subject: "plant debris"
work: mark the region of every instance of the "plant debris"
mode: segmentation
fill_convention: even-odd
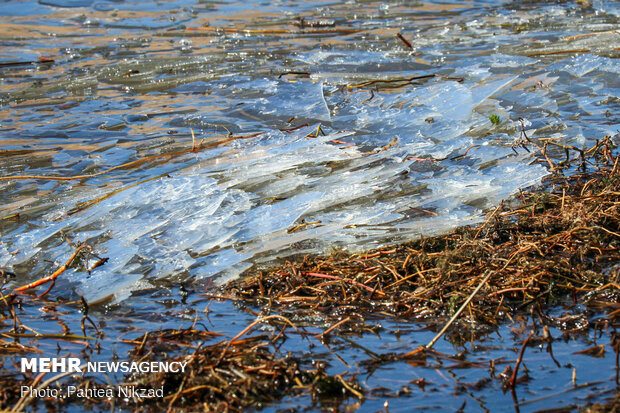
[[[241,411],[250,406],[258,408],[275,401],[286,395],[292,395],[309,392],[313,398],[330,397],[362,396],[359,386],[352,378],[347,381],[341,377],[331,376],[325,373],[324,368],[319,362],[313,369],[303,368],[301,359],[288,355],[280,355],[269,350],[271,338],[265,335],[259,335],[235,341],[231,345],[226,341],[207,346],[198,346],[188,354],[177,357],[173,360],[188,364],[184,375],[169,373],[152,373],[148,375],[137,375],[129,378],[130,382],[154,388],[164,387],[164,400],[154,399],[150,410],[159,411],[172,407],[179,408],[190,407],[194,409],[198,408],[208,411]],[[161,348],[156,351],[150,347],[150,360],[161,359],[170,360],[167,349]],[[137,348],[142,349],[142,344],[137,344]]]
[[[468,323],[498,324],[499,319],[509,316],[533,303],[547,303],[568,297],[583,303],[601,307],[620,298],[619,272],[620,252],[620,174],[618,160],[611,155],[606,141],[588,151],[594,171],[578,173],[568,177],[556,176],[549,180],[547,191],[520,192],[512,206],[500,205],[488,217],[484,224],[476,228],[461,228],[449,234],[421,239],[360,254],[340,252],[318,257],[306,256],[302,259],[252,274],[223,286],[222,292],[234,298],[266,307],[265,312],[272,310],[296,319],[322,319],[328,325],[350,330],[364,330],[365,319],[386,316],[409,320],[441,319],[453,314],[487,274],[491,276],[465,312]]]
[[[306,256],[263,271],[255,272],[220,287],[208,287],[203,297],[235,301],[257,318],[235,336],[209,345],[204,344],[223,335],[197,327],[198,314],[192,326],[185,329],[160,329],[119,341],[132,347],[127,356],[131,362],[166,360],[184,363],[187,367],[183,375],[170,372],[134,373],[121,378],[118,385],[161,389],[162,397],[67,398],[44,402],[48,408],[61,410],[72,402],[92,406],[104,404],[146,411],[183,411],[188,410],[239,411],[271,405],[284,397],[311,396],[314,404],[325,401],[340,403],[350,398],[363,402],[367,393],[392,397],[409,394],[408,386],[395,393],[387,389],[363,387],[352,373],[334,374],[324,359],[280,350],[291,329],[328,347],[333,338],[363,350],[371,359],[359,361],[358,369],[405,360],[413,365],[425,366],[427,358],[468,367],[490,368],[492,378],[472,384],[457,382],[459,390],[483,388],[494,378],[510,391],[528,379],[526,347],[545,344],[555,364],[561,367],[553,355],[549,325],[566,332],[577,332],[595,325],[617,326],[620,291],[620,212],[620,160],[608,138],[588,150],[579,150],[579,157],[556,165],[546,153],[547,147],[536,146],[540,161],[550,163],[556,175],[550,178],[543,190],[526,191],[491,211],[482,226],[460,228],[448,234],[420,239],[359,254],[337,251],[325,256]],[[26,354],[40,351],[32,342],[48,339],[81,345],[86,349],[98,348],[102,331],[89,316],[86,300],[50,302],[39,296],[24,297],[22,291],[33,284],[1,296],[0,342],[4,354]],[[542,327],[524,325],[515,335],[524,335],[517,360],[466,361],[461,355],[444,354],[430,348],[446,331],[450,337],[474,325],[497,326],[503,320],[529,311]],[[410,351],[377,353],[348,338],[353,334],[374,333],[381,327],[369,322],[387,317],[409,322],[417,320],[443,328],[430,344]],[[0,405],[20,411],[35,399],[19,396],[21,386],[50,385],[61,380],[73,380],[81,390],[103,386],[88,375],[59,375],[42,382],[42,376],[8,374],[2,374],[3,397]],[[25,325],[18,317],[18,308],[42,305],[43,310],[60,317],[59,305],[77,309],[83,336],[72,335],[67,327],[63,334],[42,334]],[[567,301],[608,313],[594,320],[588,312],[552,316],[543,310]],[[597,344],[573,353],[582,356],[603,357],[606,344]],[[272,333],[249,334],[255,327],[268,325]],[[573,382],[575,390],[602,382],[577,384],[576,372],[573,368]],[[86,320],[91,325],[98,338],[86,336]],[[567,177],[560,174],[577,162],[580,172],[573,170]],[[610,349],[618,355],[618,341],[614,332]],[[494,372],[499,363],[508,365],[501,374]],[[306,331],[307,327],[324,329],[319,334]],[[71,265],[79,248],[61,269]],[[3,283],[13,274],[2,272]],[[255,306],[262,308],[261,314],[250,309]],[[36,284],[54,280],[48,276]],[[27,346],[18,339],[32,340]]]

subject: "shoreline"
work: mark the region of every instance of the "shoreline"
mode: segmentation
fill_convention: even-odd
[[[539,190],[526,191],[489,212],[482,225],[458,228],[448,233],[357,254],[338,251],[326,256],[309,256],[250,274],[202,293],[209,301],[226,300],[234,302],[257,317],[235,337],[206,345],[217,334],[200,331],[195,322],[190,329],[149,331],[132,340],[130,356],[136,363],[147,355],[153,360],[173,359],[188,366],[182,377],[172,372],[135,373],[114,386],[158,390],[152,397],[115,395],[111,387],[101,388],[92,378],[83,377],[74,385],[62,384],[62,388],[75,388],[70,397],[44,396],[47,405],[61,411],[78,402],[91,407],[112,402],[126,410],[172,408],[173,412],[199,408],[238,410],[272,404],[286,397],[311,395],[312,399],[339,405],[353,399],[361,403],[369,396],[354,373],[346,376],[328,373],[323,364],[311,365],[300,357],[284,356],[269,348],[289,334],[305,335],[306,325],[323,331],[312,335],[327,343],[334,337],[360,336],[373,330],[370,320],[391,319],[424,323],[438,335],[428,344],[389,354],[368,353],[372,362],[380,365],[400,362],[419,363],[428,358],[451,359],[457,357],[433,349],[434,343],[444,335],[451,341],[464,334],[475,338],[519,315],[530,315],[539,321],[531,326],[531,333],[523,340],[519,357],[500,374],[493,359],[491,376],[501,381],[503,388],[513,390],[521,384],[520,364],[527,346],[547,346],[549,352],[554,339],[548,330],[563,324],[567,332],[599,327],[613,338],[609,345],[618,355],[620,344],[611,331],[617,326],[618,310],[611,303],[620,299],[619,228],[620,156],[614,157],[612,143],[607,139],[588,152],[588,170],[565,177],[551,175]],[[548,310],[570,301],[584,308],[582,317],[560,318]],[[18,392],[3,407],[25,408],[34,399]],[[27,379],[5,382],[5,389],[38,388]],[[273,333],[252,335],[262,326],[271,326]],[[594,320],[590,305],[608,316]],[[222,375],[244,379],[232,385]],[[87,390],[100,389],[103,393],[89,394]],[[582,351],[597,352],[596,346]],[[585,327],[578,324],[585,317]]]

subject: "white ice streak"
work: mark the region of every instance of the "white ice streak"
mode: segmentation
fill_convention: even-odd
[[[495,146],[483,140],[463,136],[472,126],[489,121],[475,111],[479,105],[498,93],[519,95],[520,91],[505,93],[516,77],[502,76],[471,84],[437,80],[399,93],[375,92],[374,99],[367,100],[369,94],[359,93],[347,98],[330,92],[327,102],[323,82],[267,80],[237,84],[239,90],[255,89],[263,96],[245,100],[244,106],[268,117],[287,118],[294,116],[324,122],[323,130],[351,130],[316,136],[319,123],[290,131],[271,129],[257,137],[192,155],[178,170],[124,190],[70,216],[56,221],[40,221],[37,228],[6,236],[0,245],[0,265],[13,265],[36,256],[61,262],[71,253],[71,247],[61,242],[52,242],[62,228],[76,241],[88,240],[98,254],[111,260],[90,274],[69,271],[64,279],[77,285],[77,292],[96,302],[114,295],[118,301],[145,284],[145,278],[158,278],[181,273],[201,278],[219,274],[222,280],[237,276],[259,258],[264,261],[278,254],[285,256],[296,251],[320,251],[333,244],[355,249],[448,229],[457,224],[471,222],[480,216],[481,209],[492,206],[521,187],[536,183],[547,172],[543,167],[527,165],[525,154],[515,156],[509,145]],[[62,203],[62,212],[70,209],[72,204],[109,193],[110,187],[75,195]],[[297,224],[321,221],[299,231],[287,231]],[[545,107],[545,95],[533,95],[534,103]],[[455,160],[473,145],[477,147],[462,161]],[[7,251],[19,248],[23,253],[7,258]]]

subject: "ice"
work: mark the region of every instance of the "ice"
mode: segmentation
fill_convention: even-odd
[[[349,65],[357,66],[361,64],[378,63],[385,63],[393,60],[390,55],[386,55],[385,53],[368,51],[364,52],[359,52],[355,54],[337,51],[319,51],[317,52],[297,54],[297,58],[302,61],[311,65],[316,65],[320,64],[334,66],[338,68]]]
[[[281,231],[291,227],[294,222],[310,207],[312,203],[318,201],[324,194],[320,192],[306,192],[283,201],[270,205],[262,205],[254,208],[246,214],[244,223],[242,224],[245,229],[238,234],[239,241],[247,241],[261,236],[265,234]]]
[[[229,265],[223,270],[216,273],[217,277],[216,282],[217,285],[222,285],[229,281],[237,278],[245,271],[249,269],[254,265],[248,262],[241,262],[235,264]]]
[[[620,7],[617,1],[609,0],[593,0],[592,5],[596,10],[600,12],[612,14],[616,16],[620,16]]]
[[[280,118],[295,116],[323,121],[287,131],[271,129],[258,136],[185,157],[188,161],[166,167],[167,175],[122,190],[58,222],[13,238],[10,243],[38,254],[34,240],[47,240],[68,224],[76,237],[89,241],[98,255],[111,257],[111,261],[88,277],[76,272],[66,278],[91,301],[125,297],[144,282],[142,272],[156,278],[185,273],[197,278],[214,277],[226,281],[251,267],[255,256],[292,253],[290,246],[312,240],[317,246],[346,245],[355,250],[370,242],[405,239],[421,232],[414,222],[429,222],[428,231],[438,231],[459,223],[472,221],[481,211],[513,193],[517,188],[537,182],[547,172],[540,166],[528,166],[522,156],[515,162],[513,150],[464,135],[474,126],[489,122],[475,110],[496,95],[491,107],[501,107],[502,99],[519,106],[522,102],[552,109],[553,101],[542,94],[510,89],[518,77],[498,75],[479,81],[461,83],[439,79],[398,93],[376,91],[370,101],[367,94],[340,95],[332,88],[326,100],[324,82],[251,79],[233,85],[236,91],[251,91],[263,96],[243,100],[244,110]],[[108,194],[111,189],[106,187],[74,195],[72,202],[64,201],[64,208]],[[320,221],[320,226],[289,232],[297,224]],[[70,248],[61,245],[54,250],[56,257],[70,254]],[[98,287],[106,279],[114,279],[114,285],[102,293]],[[476,146],[463,162],[449,160]],[[428,209],[441,218],[419,217]],[[231,90],[222,90],[225,99],[232,99]],[[123,159],[131,159],[131,151],[122,151]],[[316,136],[320,126],[329,133]]]
[[[19,234],[12,238],[4,237],[8,243],[9,247],[12,252],[11,257],[7,260],[5,264],[15,265],[15,264],[29,260],[41,251],[45,251],[48,243],[54,243],[59,242],[55,239],[60,233],[65,226],[65,222],[50,222],[50,223],[30,231]]]
[[[199,278],[212,277],[224,271],[230,270],[235,267],[239,269],[240,268],[247,267],[249,263],[244,263],[244,260],[251,258],[253,256],[246,252],[240,252],[231,247],[220,251],[216,252],[201,260],[201,266],[192,271],[193,275]]]
[[[422,88],[414,93],[412,104],[426,106],[437,112],[437,116],[441,116],[452,121],[462,121],[468,118],[471,114],[474,104],[472,93],[470,89],[456,82],[446,82],[437,84]]]
[[[545,91],[534,92],[514,90],[502,95],[501,99],[511,104],[516,111],[521,114],[521,117],[529,117],[525,113],[537,111],[544,111],[548,113],[555,113],[559,108],[555,99],[545,96],[549,93]]]
[[[559,143],[587,147],[608,134],[618,141],[618,85],[616,3],[596,0],[590,8],[575,8],[567,3],[487,2],[483,8],[469,8],[463,13],[392,7],[380,16],[371,4],[371,19],[352,19],[337,5],[329,8],[330,18],[363,31],[344,35],[303,33],[293,36],[256,32],[244,34],[214,33],[192,37],[191,50],[187,47],[188,31],[135,39],[122,28],[132,22],[159,28],[173,23],[166,19],[153,23],[151,18],[122,19],[113,41],[100,37],[110,22],[99,21],[96,48],[83,36],[55,54],[46,43],[45,54],[61,56],[51,70],[8,71],[0,99],[5,111],[0,127],[3,149],[25,150],[26,155],[2,156],[2,174],[78,175],[92,173],[151,155],[176,154],[72,182],[0,181],[1,222],[0,267],[19,272],[19,282],[47,275],[70,257],[77,242],[88,242],[96,254],[110,260],[90,274],[78,268],[65,272],[59,282],[91,301],[121,300],[157,279],[214,278],[221,283],[256,265],[271,265],[279,257],[325,252],[336,246],[356,251],[437,233],[482,220],[483,212],[525,187],[538,184],[549,171],[535,160],[534,153],[514,145],[520,134],[520,117],[531,140],[551,139]],[[21,55],[13,45],[3,52],[7,60],[35,59],[42,53],[34,39]],[[280,20],[268,21],[250,21],[249,27],[270,27]],[[191,127],[204,147],[192,152]],[[396,29],[414,44],[413,51],[395,36]],[[232,6],[213,3],[218,13]],[[24,219],[3,219],[18,211]],[[192,17],[183,11],[179,21]],[[562,151],[549,147],[551,155]]]
[[[314,137],[307,137],[318,129],[317,123],[291,132],[271,131],[250,141],[236,141],[231,152],[219,149],[199,156],[197,166],[129,188],[75,215],[75,232],[90,239],[105,236],[95,251],[115,257],[97,276],[117,277],[122,272],[135,274],[136,266],[129,263],[139,256],[157,277],[189,271],[195,277],[232,278],[251,266],[251,258],[258,254],[286,250],[291,244],[316,238],[335,243],[380,239],[393,228],[399,230],[399,238],[414,231],[406,223],[410,207],[431,208],[443,214],[466,214],[463,205],[481,198],[490,205],[522,183],[494,178],[497,167],[473,173],[468,166],[440,166],[422,174],[413,173],[414,162],[408,156],[442,158],[459,154],[477,142],[471,138],[459,139],[476,121],[475,107],[508,87],[515,77],[500,77],[481,84],[465,85],[449,81],[441,81],[396,95],[379,93],[368,105],[361,99],[351,99],[339,114],[346,116],[355,115],[358,128],[380,130],[365,143],[378,146],[369,151],[333,142],[355,138],[351,132],[340,132]],[[280,96],[285,92],[306,93],[321,105],[310,102],[309,114],[319,106],[327,107],[321,83],[292,84],[271,81],[259,83],[285,111],[294,102]],[[477,163],[505,158],[511,150],[494,148],[488,151],[473,151],[470,159]],[[107,293],[129,292],[140,277],[127,277]],[[286,230],[302,222],[321,221],[322,226],[293,233]],[[102,300],[109,295],[99,295],[80,287],[93,300]],[[88,235],[87,228],[99,228]],[[431,124],[426,121],[430,115],[435,119]],[[390,148],[381,150],[394,138]],[[238,88],[250,87],[241,83]]]
[[[0,241],[0,268],[1,268],[7,265],[11,259],[11,255],[3,242]]]
[[[298,116],[325,121],[332,119],[323,94],[323,83],[310,81],[292,82],[281,80],[277,82],[269,81],[268,87],[259,89],[254,85],[255,90],[260,90],[261,93],[272,93],[272,95],[255,99],[247,100],[245,105],[252,109],[257,111],[263,115],[270,115],[280,117],[285,117]]]
[[[519,77],[514,76],[507,77],[503,76],[496,80],[486,79],[484,83],[474,86],[471,90],[472,95],[473,105],[478,105],[482,103],[487,99],[505,89],[515,81]]]
[[[494,68],[503,68],[507,67],[512,68],[521,68],[535,64],[538,60],[536,59],[523,56],[512,56],[498,53],[491,56],[489,60],[490,66]]]
[[[84,282],[80,283],[76,289],[76,293],[84,298],[90,305],[94,305],[110,299],[119,302],[129,297],[132,290],[136,288],[139,280],[144,277],[140,274],[133,274],[129,273],[115,274],[106,273],[105,276],[101,275],[100,276],[92,277]]]
[[[576,77],[580,78],[594,71],[598,70],[616,74],[620,73],[620,68],[616,61],[607,57],[603,57],[589,54],[585,54],[569,59],[568,61],[560,62],[554,65],[553,68],[557,70],[564,70]]]

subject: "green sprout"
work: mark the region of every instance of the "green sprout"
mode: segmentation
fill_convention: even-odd
[[[491,114],[489,117],[489,119],[493,125],[497,125],[500,124],[501,120],[500,116],[496,114]]]

